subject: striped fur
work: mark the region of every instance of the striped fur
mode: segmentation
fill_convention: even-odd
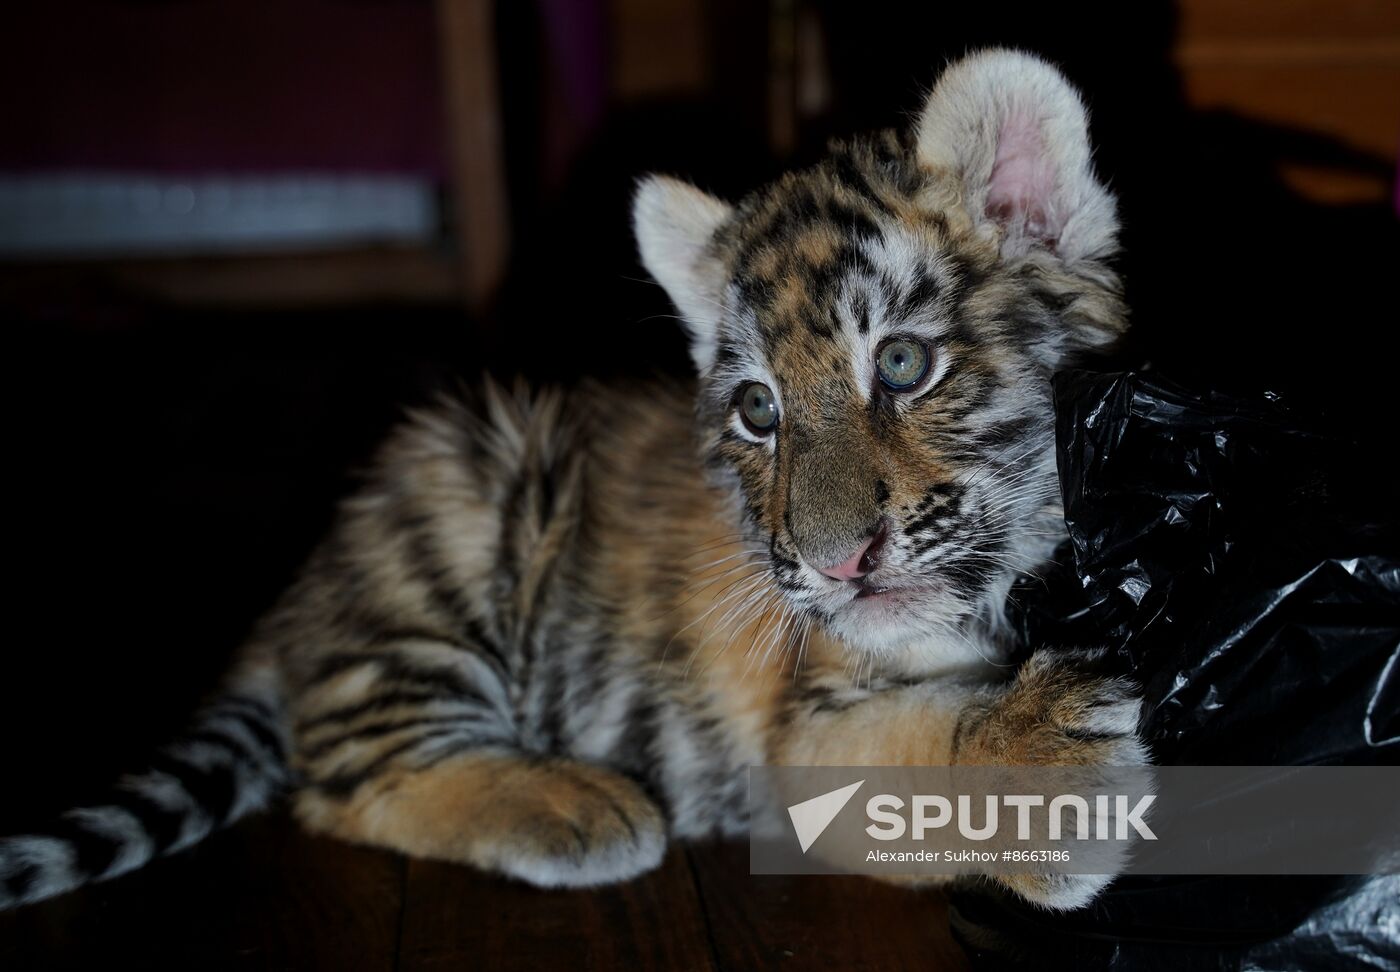
[[[146,772],[124,778],[99,803],[69,811],[46,833],[0,839],[0,908],[48,898],[89,882],[109,879],[139,868],[158,855],[176,852],[192,846],[219,828],[266,806],[285,784],[288,741],[282,719],[283,702],[274,665],[252,662],[233,674],[226,691],[201,709],[183,739],[156,755]]]
[[[1141,762],[1134,697],[1128,685],[1076,673],[1065,660],[1039,656],[1010,684],[996,666],[1008,639],[1001,613],[1012,580],[1041,563],[1059,535],[1048,377],[1072,355],[1112,340],[1126,324],[1111,258],[1117,229],[1111,200],[1089,170],[1085,119],[1077,98],[1053,69],[1028,56],[993,51],[950,68],[909,140],[887,135],[834,147],[828,159],[731,206],[673,180],[652,178],[639,189],[634,218],[644,261],[684,314],[699,374],[697,382],[537,391],[488,385],[411,416],[384,447],[372,473],[292,588],[259,627],[228,693],[202,715],[193,733],[103,806],[70,813],[53,834],[0,840],[0,904],[31,901],[135,867],[257,807],[288,782],[296,815],[314,831],[502,872],[542,886],[583,886],[624,879],[657,865],[669,838],[744,832],[747,766],[760,763]],[[872,371],[880,343],[895,336],[926,343],[934,359],[926,385],[905,396],[884,391]],[[1028,878],[1008,883],[1025,896],[1056,908],[1083,904],[1103,880]],[[759,436],[737,416],[738,393],[754,380],[771,387],[781,415],[772,433]],[[879,532],[879,565],[856,582],[821,572]]]

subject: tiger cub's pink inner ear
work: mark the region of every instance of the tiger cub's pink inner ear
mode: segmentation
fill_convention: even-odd
[[[952,190],[943,199],[953,199],[975,221],[997,229],[1003,257],[1015,258],[1045,246],[1067,260],[1105,257],[1115,252],[1118,224],[1114,199],[1093,171],[1086,110],[1077,92],[1055,67],[1033,55],[1011,50],[990,50],[969,56],[947,68],[928,98],[917,129],[917,150],[920,161]]]
[[[999,222],[1018,227],[1028,236],[1051,243],[1057,240],[1063,228],[1063,218],[1054,205],[1057,188],[1057,174],[1054,162],[1048,157],[1041,127],[1043,121],[1028,110],[1019,109],[1003,120],[999,131],[986,204],[988,215]]]

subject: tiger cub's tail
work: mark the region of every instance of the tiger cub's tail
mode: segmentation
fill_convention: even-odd
[[[158,752],[145,772],[123,778],[99,802],[67,812],[37,833],[0,838],[0,910],[30,903],[135,870],[157,857],[185,849],[241,817],[266,805],[287,781],[286,740],[279,677],[272,664],[244,666],[230,678],[222,691],[198,711],[188,732]]]

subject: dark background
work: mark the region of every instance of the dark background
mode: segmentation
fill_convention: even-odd
[[[1400,249],[1393,190],[1400,107],[1400,23],[1387,2],[1030,4],[633,2],[592,3],[603,82],[583,94],[549,39],[560,4],[499,3],[492,35],[510,244],[499,289],[396,286],[391,294],[248,299],[234,275],[229,294],[179,298],[148,280],[196,278],[209,266],[199,254],[167,254],[160,260],[11,258],[0,264],[0,307],[5,323],[7,630],[0,652],[0,745],[7,782],[0,830],[85,797],[172,733],[309,551],[400,408],[484,371],[566,381],[581,375],[685,374],[685,349],[663,297],[636,264],[626,222],[630,183],[645,170],[675,171],[731,199],[818,153],[829,136],[907,123],[945,60],[988,43],[1026,47],[1060,62],[1090,103],[1099,170],[1122,198],[1124,259],[1136,329],[1118,364],[1150,365],[1226,388],[1265,388],[1382,449],[1393,449],[1392,348]],[[213,103],[245,109],[212,112],[190,136],[215,155],[273,138],[259,121],[279,99],[250,50],[261,34],[180,33],[181,55],[153,71],[139,50],[99,57],[82,9],[112,32],[128,18],[201,17],[201,0],[68,4],[4,14],[8,38],[23,42],[3,80],[3,170],[28,171],[122,136],[75,115],[82,91],[117,84],[141,63],[155,89],[210,84]],[[275,137],[318,164],[364,133],[344,106],[387,86],[414,99],[406,162],[440,181],[449,200],[457,167],[433,97],[451,49],[434,41],[433,3],[345,0],[298,19],[266,57],[321,63],[344,55],[336,16],[391,10],[408,46],[382,61],[362,62],[323,94],[350,123],[281,131]],[[368,251],[344,275],[415,259],[449,276],[458,250],[450,206],[440,235],[419,254]],[[291,273],[322,255],[289,253],[250,261]],[[278,31],[273,5],[248,3],[247,17]]]

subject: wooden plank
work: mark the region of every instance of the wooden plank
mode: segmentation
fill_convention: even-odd
[[[1269,38],[1291,38],[1311,42],[1344,38],[1368,40],[1388,34],[1393,37],[1400,34],[1400,5],[1393,0],[1177,0],[1178,38],[1182,43]]]
[[[1183,65],[1183,82],[1189,103],[1198,109],[1227,109],[1252,118],[1333,137],[1351,146],[1393,160],[1400,135],[1400,44],[1394,57],[1386,61],[1333,64],[1211,64]]]
[[[6,970],[123,968],[180,970],[321,968],[373,972],[393,969],[403,882],[403,861],[392,855],[306,835],[284,813],[247,821],[184,854],[156,862],[143,871],[0,916],[0,967]]]
[[[797,147],[798,135],[798,116],[797,109],[798,17],[796,0],[769,0],[768,101],[768,121],[769,147],[777,159],[787,159]]]
[[[701,0],[609,0],[611,36],[611,84],[615,94],[625,101],[672,96],[696,96],[703,93],[709,81],[708,42]]]
[[[1400,138],[1400,5],[1390,0],[1184,0],[1179,6],[1178,36],[1173,56],[1189,103],[1197,109],[1224,110],[1308,134],[1321,135],[1393,163]],[[1319,202],[1334,204],[1376,204],[1390,201],[1394,169],[1381,161],[1370,165],[1342,158],[1310,157],[1305,153],[1280,160],[1279,175],[1292,190]]]
[[[587,891],[546,891],[448,864],[416,860],[409,863],[399,967],[403,972],[468,968],[538,970],[707,970],[715,968],[690,869],[684,851],[673,848],[660,869],[629,883]]]
[[[907,969],[935,969],[945,972],[969,968],[968,960],[949,932],[946,899],[938,891],[906,889],[855,876],[750,876],[747,844],[696,845],[690,855],[720,966],[733,971],[780,967],[784,970],[870,970],[874,972]]]
[[[1394,66],[1400,57],[1400,35],[1381,35],[1363,39],[1315,40],[1233,39],[1221,41],[1204,40],[1180,43],[1175,50],[1175,60],[1179,67],[1188,71],[1202,67],[1221,66],[1260,66],[1268,68],[1335,66]]]
[[[1387,205],[1393,198],[1395,176],[1389,172],[1360,172],[1342,167],[1281,162],[1277,171],[1282,181],[1290,190],[1312,201],[1326,205]]]
[[[509,254],[510,232],[493,0],[436,0],[440,55],[439,68],[444,89],[451,170],[450,187],[454,232],[461,251],[462,288],[470,311],[481,313],[489,309],[505,276]]]

